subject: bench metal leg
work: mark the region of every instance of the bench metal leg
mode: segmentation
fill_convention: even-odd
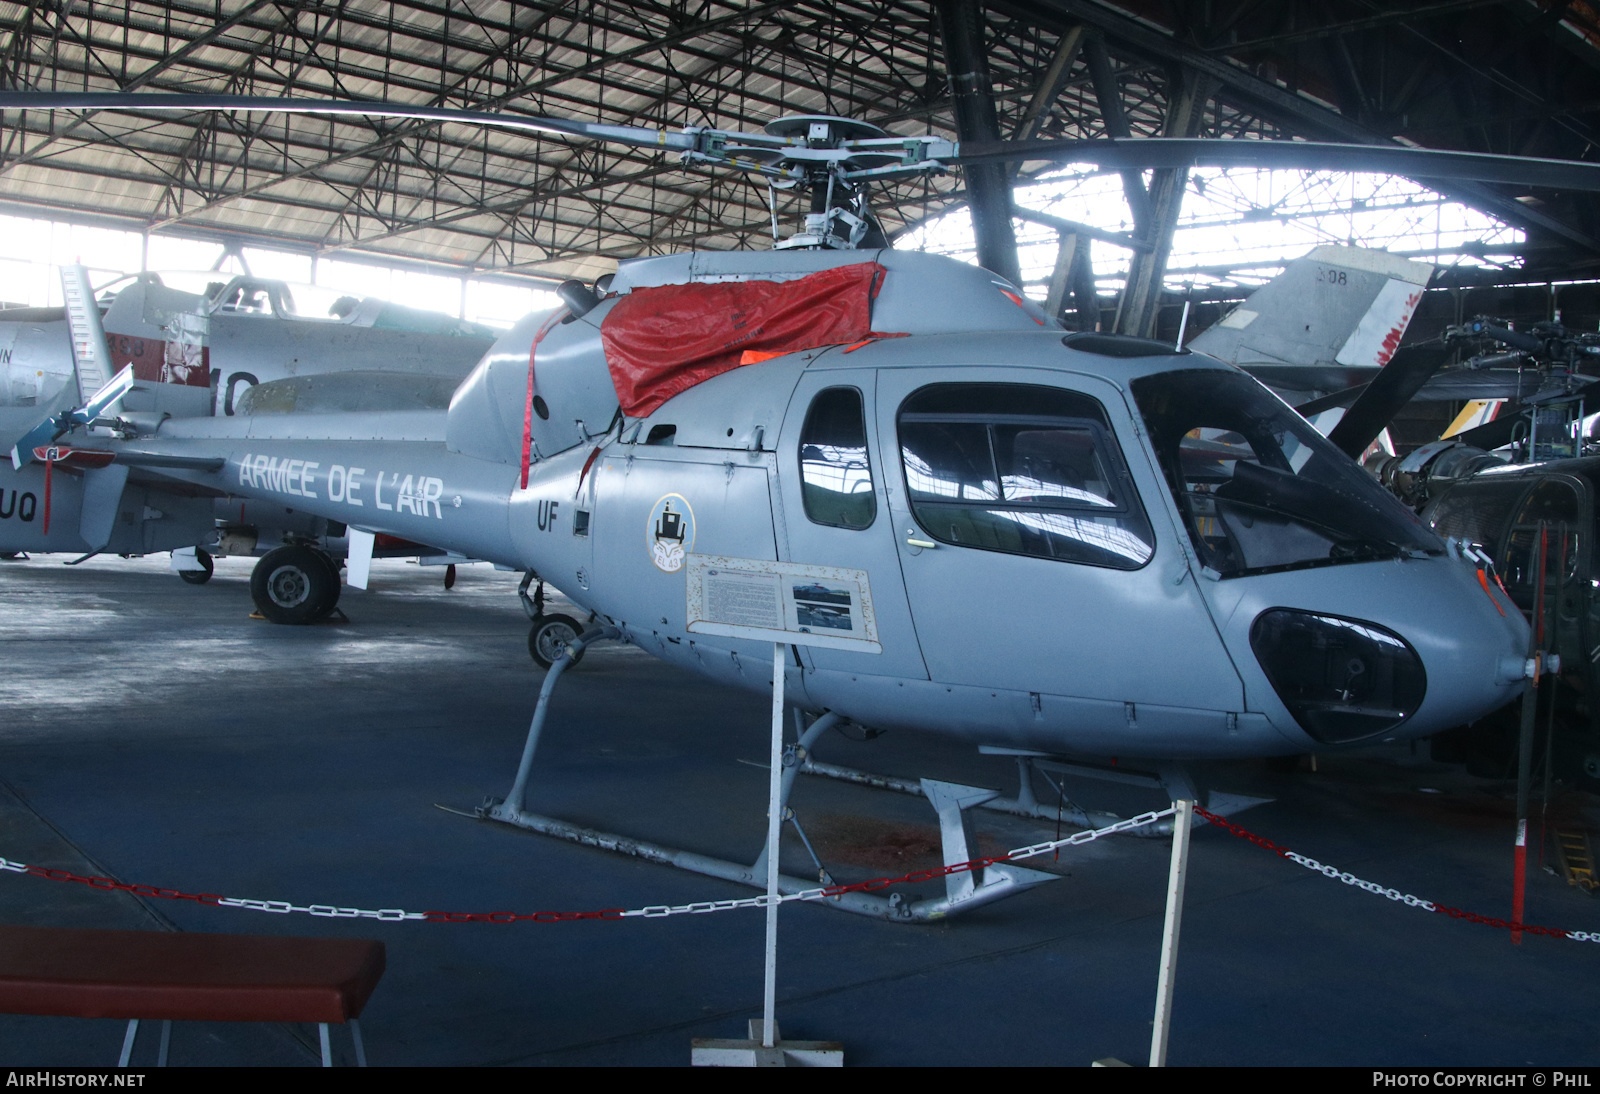
[[[140,1019],[130,1019],[126,1031],[117,1067],[128,1067],[137,1034]]]
[[[117,1067],[129,1066],[138,1031],[140,1019],[130,1019],[126,1030]],[[168,1063],[172,1024],[171,1020],[164,1020],[161,1029],[157,1066],[166,1067]],[[333,1067],[329,1026],[326,1022],[318,1025],[322,1067]],[[362,1067],[368,1066],[358,1020],[352,1019],[348,1022],[353,1038],[357,1066]]]

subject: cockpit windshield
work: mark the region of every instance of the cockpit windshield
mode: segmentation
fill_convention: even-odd
[[[1444,545],[1433,532],[1288,406],[1247,375],[1217,370],[1182,370],[1134,379],[1132,391],[1203,564],[1226,577],[1304,567],[1441,552]]]

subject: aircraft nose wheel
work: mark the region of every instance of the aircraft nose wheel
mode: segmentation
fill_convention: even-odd
[[[213,575],[214,567],[212,556],[204,549],[196,548],[195,553],[196,560],[203,566],[202,570],[178,570],[180,578],[187,583],[194,585],[201,585],[209,581]]]
[[[251,589],[252,598],[259,613],[271,622],[292,625],[313,623],[329,614],[337,604],[341,590],[339,573],[333,561],[324,554],[309,547],[290,545],[272,550],[259,561],[252,572]]]
[[[583,633],[579,622],[563,614],[540,615],[533,619],[528,638],[528,649],[533,660],[544,669],[549,669],[567,644],[577,639]],[[575,666],[582,660],[585,651],[580,651],[571,663]]]

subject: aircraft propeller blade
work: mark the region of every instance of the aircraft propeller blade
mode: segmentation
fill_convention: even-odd
[[[1329,434],[1329,440],[1354,459],[1360,459],[1362,454],[1402,407],[1406,405],[1450,356],[1451,348],[1442,342],[1427,342],[1399,348]]]

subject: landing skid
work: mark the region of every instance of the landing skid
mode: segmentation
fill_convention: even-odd
[[[548,672],[541,690],[513,788],[505,799],[489,798],[470,815],[585,845],[765,890],[768,865],[765,850],[749,865],[578,825],[524,809],[527,782],[553,691],[567,665],[592,642],[621,636],[613,627],[597,627],[570,644]],[[1004,863],[945,876],[945,896],[907,901],[901,894],[843,893],[823,902],[845,911],[895,922],[924,922],[944,918],[1055,879],[1057,875]],[[929,800],[939,815],[943,863],[947,866],[969,862],[975,857],[969,810],[996,797],[999,792],[932,780],[922,780],[917,791]],[[780,796],[782,818],[793,825],[818,868],[817,878],[805,878],[779,873],[778,890],[787,895],[833,884],[788,802],[797,776],[817,739],[843,719],[826,713],[812,722],[784,754]]]
[[[1171,800],[1204,800],[1208,810],[1227,817],[1274,799],[1211,791],[1201,798],[1192,779],[1181,766],[1164,764],[1151,771],[1097,765],[1040,752],[983,746],[980,753],[1013,757],[1017,763],[1019,788],[1016,797],[1002,797],[997,790],[969,806],[1035,819],[1060,822],[1076,827],[1095,829],[1118,823],[1122,818],[1110,813],[1086,810],[1067,798],[1061,776],[1067,775],[1097,779],[1162,790]],[[931,797],[925,789],[931,780],[913,780],[819,762],[806,755],[800,769],[802,773],[917,796]],[[1165,819],[1132,829],[1125,834],[1147,838],[1169,838],[1173,832],[1173,820]],[[1033,777],[1037,772],[1057,794],[1057,802],[1041,802],[1036,795]]]

